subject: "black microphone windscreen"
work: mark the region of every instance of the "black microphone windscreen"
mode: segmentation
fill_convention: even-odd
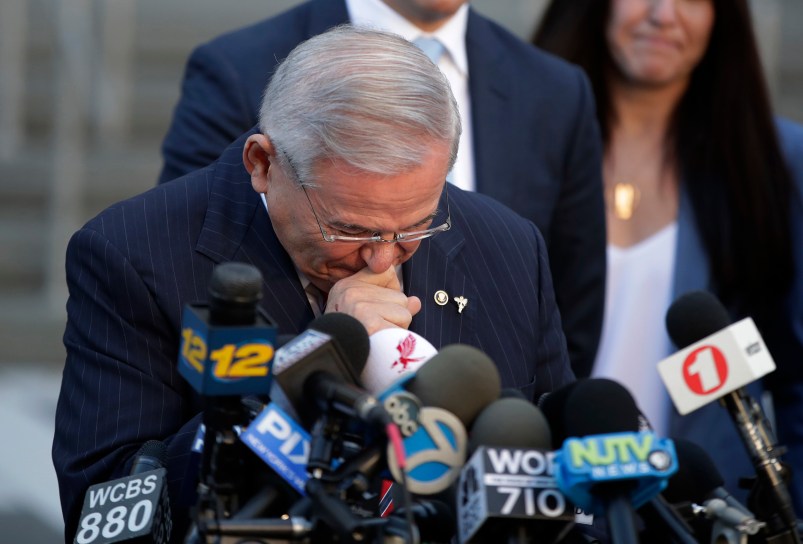
[[[134,458],[131,471],[131,476],[152,470],[165,467],[167,463],[167,447],[162,441],[156,440],[148,440],[138,451]]]
[[[678,470],[669,480],[667,486],[662,492],[663,497],[671,503],[692,502],[701,504],[707,500],[715,489],[724,486],[724,481],[714,462],[705,450],[697,444],[688,440],[680,438],[673,438],[678,462]]]
[[[209,293],[214,297],[230,301],[252,302],[261,298],[261,290],[262,278],[258,269],[252,265],[240,262],[226,262],[215,267],[210,278]]]
[[[552,433],[553,447],[557,449],[561,447],[566,438],[623,432],[638,432],[640,427],[639,419],[640,412],[632,395],[624,386],[613,380],[602,378],[586,378],[567,385],[538,400],[539,404],[548,422]]]
[[[684,348],[708,336],[728,327],[731,323],[731,319],[727,311],[720,301],[710,292],[697,290],[685,293],[673,302],[667,312],[665,320],[668,334],[674,344],[680,349]]]
[[[167,458],[167,446],[162,441],[156,440],[149,440],[144,444],[137,453],[137,456],[149,456],[159,460],[163,465],[166,464]]]
[[[262,276],[258,269],[252,265],[240,262],[227,262],[218,265],[213,269],[208,289],[209,299],[209,319],[211,323],[226,326],[249,325],[255,321],[257,304],[262,296]]]
[[[479,447],[484,446],[507,448],[517,448],[550,450],[552,445],[551,434],[548,423],[542,412],[533,404],[523,399],[507,397],[496,400],[483,409],[474,421],[469,434],[469,455]]]
[[[312,321],[308,327],[331,336],[340,349],[347,362],[354,370],[356,375],[360,375],[366,363],[370,349],[370,341],[366,329],[359,320],[347,314],[335,312],[324,314]]]
[[[495,365],[487,355],[478,349],[471,346],[460,344],[452,344],[444,347],[421,367],[406,386],[407,390],[415,395],[421,401],[422,405],[442,408],[454,414],[468,428],[482,409],[498,398],[501,388],[499,375]]]

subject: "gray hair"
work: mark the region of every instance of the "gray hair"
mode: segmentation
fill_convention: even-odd
[[[287,156],[279,160],[289,159],[300,183],[314,183],[313,168],[324,160],[341,160],[362,171],[384,175],[396,175],[409,171],[422,163],[434,140],[451,144],[450,170],[456,157],[461,127],[457,105],[447,80],[436,66],[416,46],[394,34],[342,25],[308,40],[296,47],[278,67],[265,92],[260,113],[260,130],[270,138],[275,148]]]

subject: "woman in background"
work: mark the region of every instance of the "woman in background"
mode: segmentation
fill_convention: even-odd
[[[755,474],[726,411],[715,403],[682,418],[674,411],[657,373],[656,363],[674,351],[665,331],[664,317],[671,302],[686,291],[705,288],[719,296],[734,319],[752,316],[779,368],[764,379],[763,388],[772,391],[779,441],[790,449],[784,459],[798,472],[790,486],[799,516],[803,511],[803,191],[803,127],[773,118],[746,0],[551,0],[532,43],[583,67],[592,81],[605,146],[604,167],[608,236],[608,276],[605,322],[593,375],[612,377],[629,387],[659,434],[689,438],[705,447],[725,477],[728,489],[736,495],[738,477]]]

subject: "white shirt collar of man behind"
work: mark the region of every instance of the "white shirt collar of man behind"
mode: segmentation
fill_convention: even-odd
[[[448,80],[458,105],[463,130],[461,134],[458,157],[449,178],[451,183],[465,190],[473,191],[476,187],[474,168],[472,119],[468,82],[469,69],[466,45],[466,38],[469,10],[468,3],[463,4],[447,22],[433,33],[424,32],[387,5],[381,0],[345,0],[351,23],[356,26],[366,27],[397,34],[411,42],[420,37],[435,37],[443,44],[445,51],[437,64]]]
[[[391,8],[381,0],[346,0],[350,21],[356,26],[365,26],[397,34],[412,42],[419,37],[424,36],[437,38],[444,46],[448,54],[448,60],[464,77],[468,77],[468,62],[465,43],[468,15],[468,4],[464,4],[443,26],[433,33],[425,33]]]

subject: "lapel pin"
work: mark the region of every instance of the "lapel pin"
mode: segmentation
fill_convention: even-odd
[[[461,296],[456,297],[455,296],[453,300],[457,303],[458,307],[458,313],[462,313],[468,302],[468,299],[467,299],[461,295]]]
[[[449,297],[446,292],[442,290],[435,291],[434,298],[435,302],[440,306],[444,306],[448,303]]]

